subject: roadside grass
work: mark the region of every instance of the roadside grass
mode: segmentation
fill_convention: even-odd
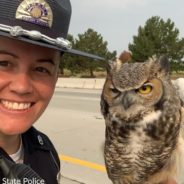
[[[171,79],[184,78],[184,72],[182,71],[177,73],[176,72],[172,72],[171,77]]]

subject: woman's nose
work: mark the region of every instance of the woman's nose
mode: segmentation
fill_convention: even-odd
[[[33,89],[31,76],[29,74],[25,73],[18,73],[20,74],[16,74],[11,81],[10,86],[9,84],[9,89],[13,92],[19,94],[19,95],[23,95],[32,93]]]

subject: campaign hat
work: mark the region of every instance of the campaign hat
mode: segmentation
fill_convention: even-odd
[[[69,28],[72,10],[70,0],[0,0],[0,35],[20,40],[34,44],[46,47],[51,48],[64,52],[83,56],[95,59],[103,60],[103,58],[96,55],[77,50],[72,48],[71,43],[67,40],[67,36]]]

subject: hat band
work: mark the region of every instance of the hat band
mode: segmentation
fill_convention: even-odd
[[[71,47],[71,43],[67,40],[61,37],[53,38],[47,36],[38,31],[34,30],[26,30],[19,26],[9,26],[2,24],[0,24],[0,31],[6,32],[10,34],[11,36],[16,37],[21,36],[25,36],[30,38],[34,40],[38,40],[43,41],[47,43],[51,44],[55,46],[67,49],[70,49]]]

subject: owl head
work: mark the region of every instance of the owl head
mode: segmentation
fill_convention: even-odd
[[[164,56],[159,58],[153,57],[144,62],[127,63],[123,63],[118,59],[115,61],[109,61],[107,69],[107,77],[104,86],[102,94],[101,109],[104,116],[108,113],[109,108],[120,105],[125,110],[131,109],[137,111],[144,108],[148,110],[153,109],[160,108],[161,104],[163,105],[162,101],[173,100],[174,104],[179,103],[172,85],[170,78],[170,69],[169,60]]]

